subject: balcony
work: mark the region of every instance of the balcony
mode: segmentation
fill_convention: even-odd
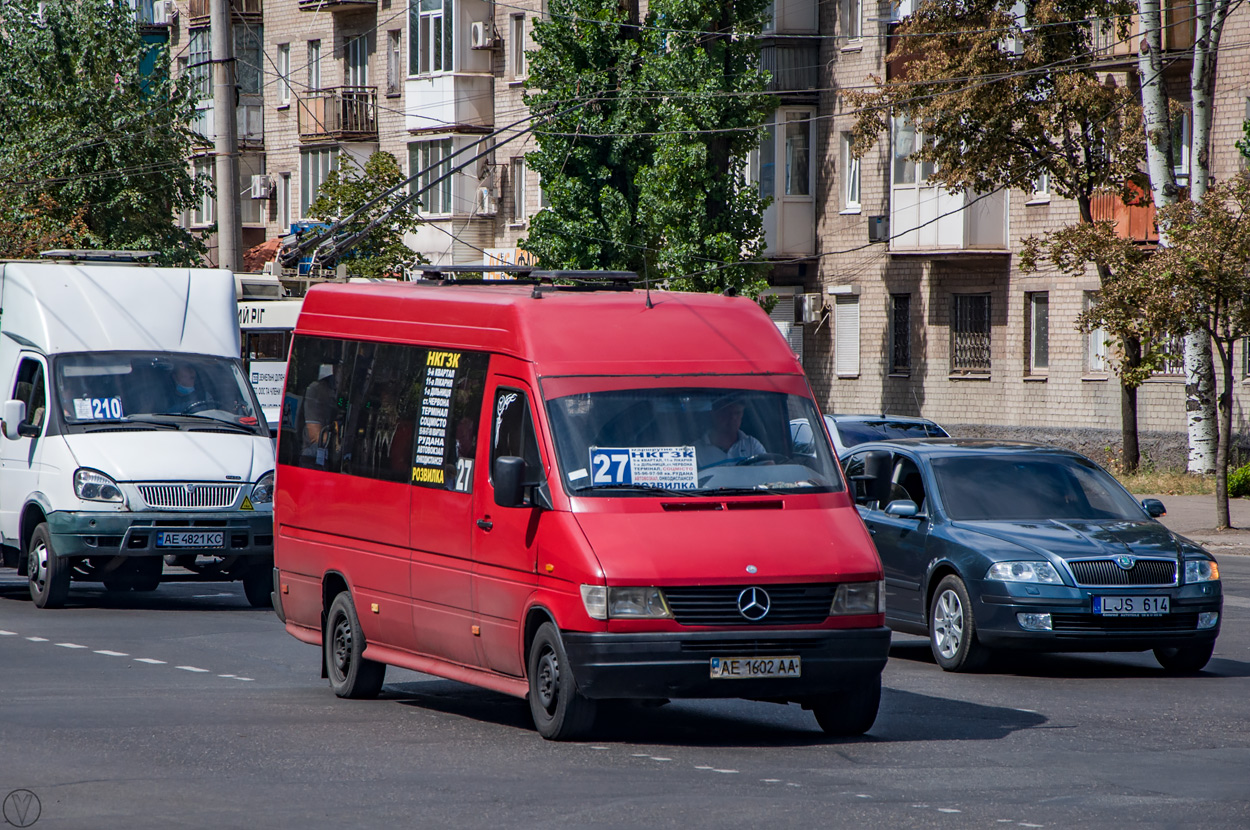
[[[232,12],[232,17],[236,20],[260,21],[262,16],[262,0],[230,0]],[[211,14],[211,0],[189,0],[189,12],[192,25],[207,25]]]
[[[769,41],[766,37],[761,48],[761,66],[772,75],[767,88],[769,92],[816,92],[820,85],[819,77],[821,69],[819,38],[809,41],[788,38],[783,41]]]
[[[1160,5],[1163,18],[1162,47],[1166,51],[1189,50],[1195,43],[1195,0],[1162,0]],[[1135,57],[1138,53],[1138,45],[1143,37],[1138,16],[1134,15],[1129,29],[1130,35],[1126,38],[1121,37],[1117,28],[1118,21],[1111,19],[1095,20],[1095,51],[1101,58],[1122,58]]]
[[[236,131],[240,148],[253,149],[263,148],[264,139],[263,118],[264,107],[262,97],[258,95],[241,94],[236,109]],[[210,143],[216,139],[216,121],[214,117],[214,103],[210,97],[201,101],[197,107],[196,117],[192,123],[192,130]]]
[[[488,132],[494,121],[493,78],[488,72],[476,73],[463,72],[438,74],[405,80],[406,117],[405,121],[406,129],[412,134],[464,131]],[[475,50],[472,55],[491,55],[487,50]]]
[[[298,130],[301,141],[309,142],[347,140],[377,140],[378,134],[377,119],[377,91],[375,87],[344,86],[311,91],[298,100]]]
[[[319,12],[324,11],[332,13],[376,8],[377,4],[376,0],[299,0],[299,11]]]
[[[1128,239],[1136,242],[1153,244],[1158,242],[1158,234],[1155,219],[1155,208],[1150,194],[1130,182],[1127,187],[1128,192],[1124,196],[1114,193],[1103,193],[1095,195],[1091,201],[1091,212],[1093,221],[1110,221],[1114,223],[1116,235],[1123,239]]]
[[[922,185],[917,187],[897,186],[893,188],[890,211],[890,253],[911,254],[980,253],[1007,253],[1007,191],[1000,190],[984,196],[971,193],[951,193],[939,187]]]

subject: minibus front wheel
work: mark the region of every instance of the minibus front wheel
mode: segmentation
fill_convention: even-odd
[[[881,691],[881,676],[878,674],[861,682],[858,686],[839,693],[823,696],[812,701],[805,708],[811,708],[818,723],[826,734],[837,737],[856,737],[864,734],[872,727],[878,713]]]
[[[328,676],[335,695],[341,698],[362,699],[376,698],[383,685],[386,665],[363,658],[365,641],[350,593],[343,591],[334,597],[327,615],[323,637],[323,645]]]
[[[39,523],[32,533],[28,549],[28,573],[30,594],[35,605],[39,608],[53,609],[63,606],[67,598],[71,579],[70,562],[55,555],[47,523]]]
[[[589,732],[594,722],[596,711],[596,703],[578,693],[569,660],[556,627],[547,621],[538,628],[530,647],[527,663],[529,682],[528,698],[532,716],[537,730],[542,737],[551,740],[575,740]]]

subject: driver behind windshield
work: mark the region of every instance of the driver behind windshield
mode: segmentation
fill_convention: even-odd
[[[210,393],[199,384],[198,372],[190,362],[180,361],[175,364],[170,376],[173,387],[166,414],[188,414],[202,409],[215,408]]]
[[[767,453],[761,442],[741,429],[745,408],[743,403],[736,396],[724,396],[713,403],[707,428],[696,442],[695,447],[699,466],[703,467],[732,459],[744,459]]]

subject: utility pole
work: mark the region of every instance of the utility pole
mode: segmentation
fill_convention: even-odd
[[[239,201],[239,165],[236,114],[237,100],[236,73],[230,0],[211,0],[210,11],[213,92],[213,107],[217,216],[217,234],[218,266],[236,272],[242,268],[241,232],[241,213]]]

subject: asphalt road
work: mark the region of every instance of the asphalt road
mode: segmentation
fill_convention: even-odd
[[[802,709],[763,703],[689,701],[649,710],[616,709],[595,741],[569,744],[546,743],[532,729],[524,702],[423,675],[391,669],[382,700],[338,701],[319,677],[317,651],[288,637],[272,613],[248,608],[239,584],[167,584],[154,595],[113,596],[75,586],[65,610],[37,611],[12,570],[0,571],[0,797],[25,788],[2,804],[9,823],[38,814],[37,828],[300,827],[499,827],[776,828],[1160,827],[1246,828],[1250,819],[1250,557],[1230,555],[1220,561],[1228,600],[1215,657],[1201,677],[1167,678],[1149,654],[1018,657],[975,675],[948,675],[934,666],[924,639],[897,636],[887,668],[881,714],[866,738],[830,741]]]

